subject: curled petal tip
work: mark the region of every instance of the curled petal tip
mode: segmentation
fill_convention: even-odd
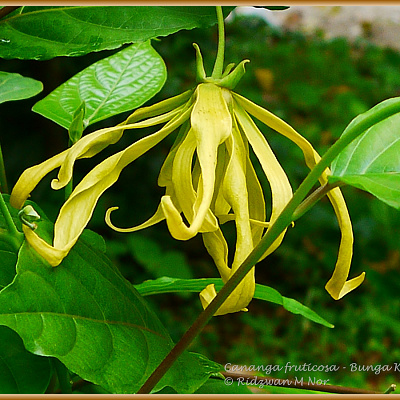
[[[216,296],[217,294],[214,284],[210,284],[204,289],[199,293],[200,300],[202,305],[205,310],[208,306]],[[227,311],[223,304],[214,314],[214,316],[217,316],[224,315],[231,312],[237,312],[235,311]]]
[[[56,249],[41,238],[30,228],[24,225],[23,226],[23,231],[25,235],[27,241],[39,255],[43,257],[53,268],[59,265],[69,252],[69,249]]]
[[[64,161],[67,151],[67,150],[47,160],[42,163],[29,168],[24,171],[21,175],[14,187],[11,194],[10,199],[10,203],[13,207],[17,209],[21,209],[25,202],[30,196],[31,192],[42,179],[46,175],[53,170],[59,167]]]
[[[116,207],[111,207],[106,211],[105,220],[106,224],[111,228],[115,230],[118,230],[118,228],[114,226],[114,225],[111,221],[111,213],[114,211],[119,209],[119,207],[115,206]]]
[[[205,289],[202,290],[199,294],[200,300],[202,305],[204,309],[208,306],[216,295],[215,285],[213,284],[209,284],[211,285],[207,285]]]
[[[357,277],[345,282],[344,284],[333,279],[332,279],[326,284],[325,288],[334,300],[339,300],[347,294],[362,284],[365,278],[365,271]]]
[[[62,188],[63,187],[59,179],[56,178],[51,181],[51,188],[54,190],[58,190]]]
[[[161,207],[165,216],[167,222],[168,228],[171,234],[175,239],[180,240],[188,240],[196,235],[198,232],[191,227],[187,227],[184,222],[179,212],[174,205],[170,196],[164,195],[161,199]]]
[[[238,285],[225,301],[213,315],[216,316],[239,312],[247,312],[248,310],[246,307],[250,302],[253,297],[254,293],[255,284],[254,280],[254,276],[248,274],[245,279]],[[204,309],[212,302],[217,295],[216,289],[214,284],[210,284],[204,289],[199,293],[200,300]]]

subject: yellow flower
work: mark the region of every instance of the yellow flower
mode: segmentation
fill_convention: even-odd
[[[251,116],[288,138],[302,149],[307,164],[311,169],[320,158],[308,141],[298,134],[293,128],[271,113],[232,91],[244,71],[243,62],[232,73],[230,65],[220,80],[203,77],[195,89],[148,107],[138,109],[123,123],[115,127],[99,130],[84,137],[68,150],[24,172],[13,189],[10,202],[14,207],[21,208],[35,186],[51,169],[60,168],[57,179],[52,182],[53,189],[64,188],[71,179],[75,161],[80,158],[91,157],[121,138],[125,130],[164,124],[160,129],[100,163],[81,180],[61,209],[55,224],[54,239],[52,245],[46,242],[27,226],[23,227],[28,243],[53,266],[59,265],[75,243],[90,219],[98,199],[105,190],[115,183],[123,169],[174,131],[178,131],[175,142],[161,169],[158,184],[166,190],[155,213],[147,222],[132,228],[117,228],[111,223],[110,214],[116,207],[107,210],[106,224],[121,232],[133,232],[153,225],[165,219],[171,235],[178,240],[188,240],[201,232],[206,249],[214,261],[223,281],[227,282],[261,239],[265,230],[272,225],[292,197],[292,189],[285,173]],[[326,287],[333,298],[338,299],[362,283],[363,276],[347,281],[352,254],[352,229],[346,206],[340,191],[337,187],[328,194],[340,224],[342,235],[337,264],[333,275]],[[255,294],[254,266],[215,314],[220,315],[244,310]],[[272,196],[272,213],[267,219],[264,195],[250,159],[250,148],[255,153],[270,184]],[[228,266],[228,246],[219,225],[234,220],[237,233],[233,264]],[[205,308],[216,295],[215,286],[209,285],[199,294],[202,304]],[[281,233],[261,259],[272,253],[282,242],[285,232]],[[321,184],[326,183],[329,170],[321,178]],[[197,51],[198,61],[202,57]]]

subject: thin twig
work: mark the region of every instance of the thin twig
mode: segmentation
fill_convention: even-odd
[[[334,183],[327,183],[324,185],[319,187],[313,192],[298,206],[294,212],[292,217],[293,221],[297,220],[313,207],[315,204],[331,191],[337,187],[345,185],[339,181]]]
[[[6,6],[1,9],[0,10],[0,19],[6,16],[11,13],[17,9],[21,7],[22,6]]]
[[[298,389],[340,394],[381,394],[381,393],[374,391],[363,389],[333,385],[315,384],[306,381],[301,378],[290,379],[276,378],[269,376],[243,375],[225,371],[221,374],[226,378],[231,378],[239,382],[237,384],[260,386],[270,386],[294,388]]]

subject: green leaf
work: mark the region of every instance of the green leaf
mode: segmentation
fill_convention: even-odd
[[[21,7],[19,12],[0,20],[0,58],[12,58],[44,60],[59,56],[80,56],[91,52],[117,48],[126,43],[139,42],[158,37],[166,36],[184,29],[190,29],[214,25],[217,21],[215,7],[207,6],[200,7],[180,6],[72,6],[50,7]],[[235,7],[224,7],[225,15]]]
[[[8,101],[19,100],[26,99],[35,96],[43,90],[43,86],[41,82],[34,79],[28,77],[24,77],[19,74],[15,73],[9,73],[0,71],[0,103]]]
[[[395,208],[400,209],[400,136],[398,131],[398,127],[400,122],[400,113],[391,116],[374,125],[368,129],[360,136],[344,149],[334,161],[332,165],[332,176],[328,177],[331,183],[340,182],[351,185],[366,191],[376,196],[377,198]]]
[[[0,293],[0,323],[16,331],[21,337],[27,350],[38,355],[56,357],[71,371],[84,379],[101,386],[110,392],[124,394],[135,393],[170,350],[173,344],[166,330],[144,300],[102,253],[102,241],[95,239],[92,232],[89,236],[85,232],[69,254],[58,267],[52,268],[25,242],[20,249],[17,266],[17,274],[13,282]],[[212,375],[220,370],[221,366],[200,355],[185,352],[166,374],[155,390],[170,386],[179,393],[192,393]],[[52,224],[46,220],[38,222],[38,235],[46,238],[51,237]]]
[[[155,280],[149,280],[134,286],[142,296],[166,293],[199,292],[205,288],[208,284],[214,284],[217,291],[221,289],[223,285],[222,279],[216,278],[186,279],[178,279],[167,277],[163,277]],[[282,305],[286,310],[295,314],[299,314],[314,322],[330,328],[335,327],[312,310],[293,299],[282,296],[278,291],[270,287],[264,285],[256,284],[254,298]]]
[[[141,235],[131,235],[128,242],[130,250],[134,258],[153,276],[157,278],[165,276],[188,279],[193,277],[192,271],[185,258],[184,254],[174,250],[164,251],[161,249],[158,243]]]
[[[72,120],[68,130],[69,140],[70,138],[70,143],[73,144],[77,142],[82,136],[83,132],[85,128],[84,123],[84,119],[86,110],[85,101],[82,101],[80,105],[75,111],[72,117]]]
[[[20,337],[12,330],[4,326],[0,326],[0,394],[43,394],[47,389],[52,373],[50,359],[34,355],[26,350]]]
[[[166,69],[163,60],[148,42],[132,45],[111,56],[91,65],[71,78],[33,106],[32,110],[52,120],[67,129],[71,126],[74,114],[84,101],[85,105],[85,117],[83,122],[85,127],[109,117],[138,107],[155,95],[164,85],[166,78]]]

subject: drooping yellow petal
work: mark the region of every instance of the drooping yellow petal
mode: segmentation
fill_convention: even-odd
[[[172,182],[172,164],[178,148],[188,132],[189,126],[189,122],[187,121],[182,124],[176,139],[161,168],[158,180],[159,186],[166,187],[166,191],[165,195],[171,197],[173,203],[178,212],[182,211],[175,194]],[[116,210],[120,207],[112,207],[107,210],[105,218],[107,225],[116,231],[125,233],[134,232],[154,225],[165,219],[164,212],[160,203],[154,215],[142,224],[128,228],[117,228],[111,221],[111,215],[112,211]]]
[[[29,168],[24,171],[19,178],[12,191],[10,198],[10,203],[13,207],[17,209],[21,209],[25,202],[28,198],[33,190],[42,179],[49,173],[62,165],[69,150],[65,150],[65,151],[52,157],[44,162]]]
[[[72,177],[74,164],[76,159],[83,158],[92,157],[108,146],[119,141],[122,135],[126,129],[137,129],[156,125],[168,122],[177,115],[182,112],[184,106],[183,106],[159,116],[153,117],[140,122],[125,124],[121,124],[114,127],[101,129],[91,133],[83,137],[70,148],[62,165],[61,166],[57,179],[53,179],[51,186],[56,190],[60,189],[66,186]]]
[[[194,218],[194,204],[196,200],[196,195],[192,181],[192,166],[193,158],[196,148],[196,140],[192,130],[190,130],[185,138],[177,149],[172,163],[171,178],[177,198],[184,214],[190,225]],[[179,229],[175,234],[179,236]],[[174,230],[175,226],[171,226],[172,230]],[[175,236],[170,229],[172,236]]]
[[[165,218],[160,204],[155,213],[148,220],[141,224],[133,227],[128,228],[124,228],[116,227],[111,221],[111,213],[114,211],[119,209],[119,207],[111,207],[106,211],[105,220],[106,224],[115,231],[123,233],[129,233],[138,231],[147,228],[156,224],[164,220]]]
[[[229,163],[227,169],[223,183],[223,189],[224,197],[231,206],[235,215],[236,233],[236,243],[234,259],[232,263],[231,275],[235,273],[242,263],[252,251],[254,247],[250,222],[247,185],[246,182],[246,156],[244,147],[238,132],[234,129],[232,148],[232,155]],[[220,313],[237,312],[241,310],[245,311],[247,306],[253,297],[255,288],[255,268],[253,267],[228,298],[218,311]]]
[[[13,189],[10,198],[10,202],[13,207],[20,209],[38,183],[49,173],[55,169],[61,167],[61,177],[57,180],[53,180],[52,185],[53,189],[59,189],[67,184],[71,178],[73,163],[78,158],[92,157],[107,146],[118,141],[126,127],[122,128],[122,126],[134,123],[144,118],[148,118],[162,113],[166,113],[181,105],[191,97],[192,91],[190,90],[172,98],[160,102],[151,106],[138,109],[122,123],[115,127],[102,129],[85,136],[72,147],[37,165],[27,169],[23,172]],[[167,118],[163,117],[162,121],[158,120],[157,124],[172,118],[178,112],[172,112]],[[68,166],[62,166],[67,162]],[[65,173],[66,169],[69,172]]]
[[[315,165],[315,154],[317,154],[309,142],[304,137],[299,134],[288,124],[272,113],[247,99],[233,92],[234,99],[251,115],[272,129],[293,141],[303,152],[306,164],[310,169]]]
[[[67,248],[60,249],[52,246],[43,239],[37,235],[35,231],[28,227],[22,224],[22,228],[26,239],[30,246],[34,248],[36,252],[48,261],[51,266],[55,266],[59,265],[60,261],[68,255],[69,249]]]
[[[169,231],[173,237],[179,240],[185,240],[189,239],[188,235],[192,230],[196,233],[202,231],[214,231],[219,227],[216,219],[209,208],[206,210],[206,214],[203,219],[198,218],[195,224],[195,206],[197,195],[193,187],[192,170],[191,171],[193,157],[196,147],[196,139],[191,129],[177,149],[173,162],[172,169],[172,182],[177,200],[182,210],[178,210],[173,203],[171,197],[168,195],[163,196],[161,200],[161,206],[167,221]],[[190,225],[188,229],[179,212],[182,211]]]
[[[108,209],[106,213],[105,220],[106,224],[114,230],[118,232],[125,233],[129,233],[138,231],[147,228],[156,224],[164,220],[165,217],[160,203],[155,213],[148,220],[141,224],[133,227],[127,228],[120,228],[115,226],[111,221],[111,213],[114,211],[119,209],[119,207],[112,207]],[[173,187],[169,185],[166,189],[166,195],[170,196],[176,208],[180,208],[178,204],[175,196],[173,192]]]
[[[338,300],[357,287],[364,281],[365,275],[364,271],[358,276],[347,281],[351,265],[353,242],[353,237],[351,221],[343,196],[339,188],[335,188],[328,193],[328,196],[334,208],[336,216],[338,220],[342,236],[337,261],[332,277],[326,284],[325,288],[330,295],[336,300]]]
[[[228,204],[223,195],[223,191],[221,189],[226,170],[229,160],[229,154],[227,154],[226,146],[223,145],[218,148],[215,186],[214,195],[211,205],[211,209],[212,209],[216,216],[225,215],[231,210],[231,206]]]
[[[182,144],[180,145],[174,160],[174,188],[180,204],[190,225],[186,225],[168,197],[164,196],[161,201],[169,229],[173,237],[179,240],[188,240],[197,234],[202,227],[207,215],[210,215],[210,207],[214,194],[215,174],[218,146],[225,141],[232,131],[232,120],[225,100],[223,96],[221,88],[213,84],[206,83],[198,85],[196,89],[196,98],[191,116],[191,129]],[[191,172],[191,163],[183,165],[183,157],[190,161],[193,157],[194,148],[196,150],[201,172],[200,178],[201,186],[195,196],[195,201],[191,210],[187,210],[185,202],[181,201],[184,187],[190,197],[192,182],[191,173],[189,180],[188,167]],[[188,152],[187,158],[182,155],[184,150]],[[214,229],[218,228],[213,221]],[[193,212],[193,218],[190,217]]]
[[[223,185],[223,191],[225,199],[230,205],[235,215],[235,221],[237,234],[235,255],[230,271],[229,278],[234,274],[253,249],[253,244],[249,216],[248,196],[246,184],[246,176],[245,172],[246,164],[246,152],[241,138],[238,132],[234,128],[233,136],[227,139],[226,145],[231,156],[224,178]],[[246,307],[253,297],[255,288],[254,266],[220,307],[214,315],[221,315],[241,311],[246,311]],[[216,295],[215,286],[209,285],[199,294],[204,308],[208,305]],[[226,273],[224,268],[224,274],[223,279],[226,283]]]
[[[251,225],[253,242],[255,247],[261,239],[265,228],[269,226],[269,222],[266,222],[266,212],[264,196],[263,191],[253,166],[251,162],[249,154],[247,148],[246,167],[246,182],[248,190],[249,213]]]
[[[203,241],[207,251],[213,259],[215,264],[222,279],[225,283],[229,278],[231,273],[231,269],[228,265],[228,246],[221,230],[222,229],[217,230],[212,232],[206,232],[202,234]]]
[[[168,154],[161,167],[160,172],[158,178],[158,185],[161,187],[166,187],[172,184],[172,179],[173,163],[178,149],[188,133],[190,129],[190,121],[188,120],[183,124],[179,130],[178,134]]]
[[[270,225],[275,221],[292,197],[292,189],[285,172],[280,165],[266,140],[253,121],[239,103],[236,102],[236,94],[234,94],[234,111],[239,125],[242,131],[247,138],[257,157],[270,184],[272,196],[272,210],[270,218]],[[277,249],[282,241],[286,230],[281,234],[264,254],[261,260]]]
[[[121,173],[122,169],[139,157],[162,140],[190,117],[191,107],[184,112],[174,118],[157,132],[141,139],[130,146],[126,149],[108,158],[94,168],[82,180],[76,187],[61,209],[55,224],[53,246],[59,253],[59,257],[54,257],[54,251],[42,254],[52,266],[57,266],[73,246],[77,240],[90,219],[98,199],[105,190],[115,183]],[[38,251],[42,251],[37,245],[36,240],[29,243]]]
[[[248,190],[249,212],[250,217],[249,219],[252,229],[252,234],[254,246],[259,242],[262,237],[264,229],[270,227],[270,222],[265,221],[265,203],[262,189],[250,160],[247,160],[246,175],[246,181]],[[217,217],[220,224],[223,224],[229,221],[234,221],[236,217],[234,213],[229,213],[230,207],[227,202],[229,208],[227,210],[223,211],[215,209],[215,214]],[[219,199],[223,198],[223,196],[219,196]]]
[[[137,109],[126,119],[125,124],[129,124],[137,122],[144,119],[149,118],[163,114],[171,111],[179,107],[188,101],[193,93],[193,89],[186,91],[183,93],[161,101],[155,104]]]
[[[360,285],[364,279],[365,273],[360,274],[359,276],[348,281],[346,281],[349,274],[352,256],[353,240],[353,236],[350,218],[348,212],[344,199],[339,188],[336,188],[328,193],[328,197],[331,202],[338,220],[341,231],[341,239],[338,257],[333,275],[327,284],[326,289],[331,296],[335,299],[339,299]],[[321,158],[308,141],[298,133],[289,125],[273,114],[261,107],[253,103],[244,97],[234,94],[234,98],[253,116],[271,128],[293,141],[303,152],[306,164],[311,169],[319,162]],[[327,168],[320,178],[320,182],[322,185],[326,183],[330,170]]]

